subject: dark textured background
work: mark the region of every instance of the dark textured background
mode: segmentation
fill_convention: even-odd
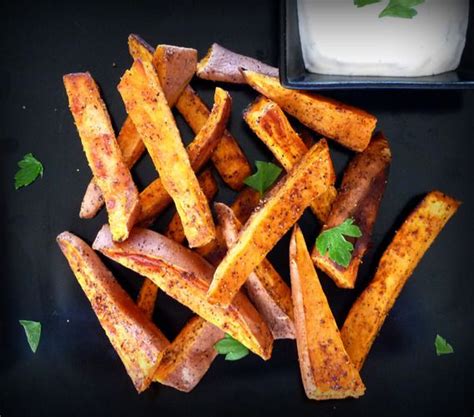
[[[68,72],[89,70],[98,82],[117,128],[124,119],[124,109],[116,86],[123,71],[131,64],[126,43],[129,32],[139,33],[152,44],[165,43],[196,47],[202,55],[213,41],[276,65],[279,37],[277,1],[206,2],[202,1],[83,3],[11,2],[0,11],[0,174],[1,181],[0,220],[1,261],[0,300],[0,416],[101,416],[204,415],[208,416],[315,415],[473,416],[474,410],[474,388],[473,320],[474,278],[472,271],[473,208],[472,175],[474,92],[340,92],[332,95],[375,113],[393,148],[393,162],[389,182],[374,233],[374,243],[364,263],[355,291],[338,290],[324,275],[321,279],[339,324],[356,296],[364,287],[373,273],[378,258],[404,216],[427,190],[438,188],[465,202],[424,258],[388,318],[361,373],[368,390],[362,399],[316,403],[306,399],[301,385],[294,341],[276,341],[273,358],[266,363],[253,355],[233,364],[218,358],[200,384],[190,395],[157,385],[138,396],[55,243],[54,237],[63,230],[71,230],[90,242],[105,219],[104,212],[94,221],[78,220],[79,205],[90,174],[67,104],[60,76]],[[241,112],[256,94],[246,88],[227,86],[235,103],[230,127],[251,161],[272,158],[241,120]],[[173,338],[190,315],[187,310],[160,293],[155,319],[168,337]],[[16,192],[12,184],[17,162],[27,152],[33,152],[45,165],[44,179]],[[42,338],[36,355],[30,351],[18,319],[39,320],[43,325]],[[131,295],[135,296],[142,279],[106,261]],[[287,236],[270,256],[284,277],[288,280]],[[145,157],[134,171],[139,187],[146,185],[155,175],[150,161]],[[432,344],[438,332],[454,345],[455,354],[437,358]],[[308,242],[313,242],[318,226],[308,212],[301,223]],[[340,173],[351,154],[332,145],[336,167]],[[210,105],[213,83],[192,82]],[[223,188],[217,199],[229,202],[233,193]],[[179,122],[186,142],[192,138],[191,130]],[[155,227],[160,231],[170,213]]]

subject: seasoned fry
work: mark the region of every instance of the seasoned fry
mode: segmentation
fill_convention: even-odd
[[[316,266],[327,274],[340,288],[353,288],[357,277],[359,266],[371,240],[372,231],[386,184],[391,160],[391,154],[388,142],[383,135],[379,133],[364,151],[356,155],[346,168],[339,193],[333,204],[332,209],[323,230],[337,226],[349,218],[353,218],[356,224],[362,232],[362,236],[355,241],[350,263],[347,269],[339,265],[326,256],[321,255],[315,246],[311,255]]]
[[[278,77],[279,72],[277,68],[265,64],[253,58],[236,53],[225,48],[214,42],[206,55],[197,65],[197,76],[203,79],[241,84],[245,84],[246,81],[242,74],[241,69],[246,69],[271,76]]]
[[[360,370],[371,347],[384,321],[408,279],[425,253],[448,221],[456,212],[461,203],[437,191],[430,192],[405,221],[382,256],[376,273],[372,281],[355,302],[350,311],[341,330],[341,334],[345,347],[355,366]]]
[[[215,237],[215,229],[208,203],[200,187],[183,144],[173,116],[166,100],[157,75],[150,63],[136,60],[130,69],[125,73],[118,87],[124,101],[128,113],[132,119],[159,173],[162,184],[173,200],[183,224],[184,231],[190,246],[195,247],[203,246]]]
[[[282,109],[296,118],[302,123],[325,137],[330,138],[350,149],[357,151],[362,151],[368,146],[377,121],[376,117],[362,110],[325,97],[299,90],[290,90],[281,86],[278,78],[260,74],[252,71],[244,70],[243,73],[248,84],[260,93],[277,103]]]
[[[330,158],[329,149],[325,140],[321,140],[311,148],[287,176],[283,179],[269,192],[259,208],[255,210],[243,228],[236,244],[230,248],[225,257],[215,271],[214,277],[208,292],[208,301],[226,306],[230,303],[250,274],[280,239],[302,215],[306,207],[319,195],[325,193],[330,184],[331,168],[332,163]]]
[[[211,170],[206,170],[198,176],[198,180],[201,187],[208,201],[211,202],[214,197],[218,191],[217,183],[212,174]],[[168,225],[165,235],[171,239],[178,243],[182,243],[185,241],[185,237],[183,227],[179,216],[175,213]]]
[[[230,207],[241,224],[245,224],[248,219],[253,211],[257,206],[261,199],[260,193],[257,191],[249,187],[245,187],[239,192]]]
[[[308,149],[301,138],[293,129],[280,107],[275,103],[265,97],[261,96],[248,107],[244,114],[244,119],[250,127],[265,144],[273,154],[286,171],[290,171],[297,162],[304,156]],[[337,192],[334,186],[336,178],[333,167],[332,169],[332,182],[326,193],[316,199],[312,202],[310,207],[319,220],[323,223],[325,222],[329,213]]]
[[[295,339],[295,332],[293,320],[293,309],[290,289],[269,261],[265,258],[255,269],[249,276],[245,284],[245,288],[250,299],[264,319],[269,327],[274,339]],[[217,202],[214,206],[228,248],[234,245],[242,228],[242,226],[230,208],[224,204]]]
[[[231,99],[229,94],[220,88],[216,88],[214,98],[215,102],[209,117],[201,128],[193,141],[188,145],[187,150],[189,161],[193,170],[197,172],[209,159],[220,140],[230,114],[231,106]],[[144,190],[140,194],[141,214],[138,222],[145,225],[151,223],[159,213],[167,207],[171,203],[172,199],[166,191],[162,183],[160,177],[154,181]]]
[[[196,253],[157,233],[144,229],[134,228],[128,240],[119,244],[114,243],[111,238],[109,226],[105,225],[98,234],[92,248],[100,251],[106,256],[150,279],[167,294],[205,319],[238,340],[256,354],[267,360],[270,356],[272,349],[272,336],[266,324],[247,298],[241,293],[237,294],[233,302],[227,308],[209,303],[206,299],[206,293],[213,274],[214,268]]]
[[[212,162],[223,179],[232,189],[239,190],[243,187],[243,182],[251,173],[251,168],[244,154],[240,148],[235,138],[226,130],[225,130],[212,156]],[[183,92],[176,103],[176,107],[194,132],[197,134],[205,123],[209,115],[209,111],[207,107],[194,90],[188,85]]]
[[[190,48],[186,48],[168,45],[158,45],[154,54],[152,63],[157,73],[162,87],[170,107],[174,106],[178,98],[191,80],[196,70],[197,60],[197,50]],[[180,74],[180,78],[176,78],[176,74]]]
[[[306,394],[308,398],[317,400],[338,399],[349,397],[358,397],[364,394],[365,387],[356,368],[352,363],[345,349],[336,323],[326,298],[313,265],[302,232],[296,224],[293,232],[290,244],[290,271],[295,320],[297,348],[301,375]]]
[[[152,319],[155,308],[156,301],[158,294],[158,288],[152,281],[147,278],[145,278],[140,289],[137,299],[137,305],[144,314],[150,319]]]
[[[103,329],[123,363],[129,376],[138,392],[145,390],[149,385],[162,357],[163,350],[169,345],[168,340],[152,322],[145,317],[125,291],[123,290],[92,249],[83,241],[69,232],[63,232],[57,237],[57,241],[73,272],[92,306]]]
[[[117,138],[118,145],[122,154],[122,159],[124,163],[129,169],[133,167],[145,150],[145,147],[131,119],[128,116],[123,125]],[[102,193],[93,177],[87,188],[81,204],[80,215],[81,218],[89,219],[95,217],[98,212],[102,207],[104,203]]]
[[[146,278],[143,283],[140,289],[139,295],[137,299],[137,304],[147,316],[151,318],[153,314],[158,293],[158,287],[150,280]],[[202,190],[210,202],[217,191],[217,184],[210,170],[206,170],[198,177]],[[170,222],[166,234],[168,237],[178,243],[184,242],[185,238],[184,232],[181,221],[176,212],[175,214]]]
[[[197,61],[197,50],[166,45],[158,45],[156,51],[137,35],[131,34],[128,41],[130,53],[133,58],[153,63],[158,74],[160,81],[164,87],[165,96],[170,106],[173,106],[179,96],[194,74]],[[121,151],[124,162],[129,168],[133,167],[146,149],[130,117],[127,117],[118,136],[117,141]],[[81,205],[80,218],[93,218],[102,207],[104,203],[100,189],[92,178],[87,188]]]
[[[163,357],[157,370],[154,377],[154,381],[170,386],[184,392],[190,392],[199,382],[207,371],[218,353],[214,348],[214,344],[224,337],[224,332],[200,317],[192,317],[181,331],[176,338],[164,352]]]
[[[109,221],[114,239],[118,241],[124,240],[128,237],[130,230],[134,225],[140,210],[138,192],[130,173],[124,162],[104,103],[101,98],[97,85],[89,73],[66,74],[63,79],[69,101],[70,110],[74,118],[89,165],[94,175],[96,182],[105,198]]]

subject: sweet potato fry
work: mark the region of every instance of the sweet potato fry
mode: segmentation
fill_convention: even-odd
[[[341,330],[341,334],[345,347],[355,366],[360,370],[371,347],[385,319],[395,302],[402,289],[425,253],[448,221],[456,212],[461,203],[437,191],[433,191],[427,195],[405,221],[382,256],[376,273],[372,281],[355,302],[350,311]]]
[[[349,164],[345,171],[339,194],[333,204],[332,209],[323,230],[337,226],[347,219],[352,217],[361,230],[362,236],[355,241],[351,261],[347,268],[339,265],[326,256],[321,255],[315,246],[312,255],[315,265],[333,279],[337,286],[344,288],[353,288],[357,277],[359,266],[371,240],[371,235],[387,180],[391,159],[391,154],[388,142],[383,135],[379,133],[364,151],[356,155]]]
[[[272,336],[266,324],[247,298],[241,293],[237,294],[233,302],[226,308],[206,302],[206,293],[213,274],[214,268],[196,253],[157,233],[144,229],[134,228],[128,240],[119,244],[112,242],[109,226],[105,225],[98,234],[92,248],[100,251],[106,256],[150,279],[167,294],[205,319],[238,340],[256,354],[265,359],[270,357],[272,349]]]
[[[301,216],[312,200],[325,193],[330,184],[331,168],[332,164],[326,140],[321,140],[311,148],[294,168],[269,192],[259,208],[255,210],[244,226],[237,242],[230,248],[225,257],[216,270],[208,294],[208,301],[226,306],[230,303],[250,274],[279,240]]]
[[[294,309],[297,347],[301,374],[305,391],[308,398],[317,400],[338,399],[349,397],[358,397],[364,394],[365,387],[356,368],[352,363],[345,349],[336,323],[326,298],[313,265],[302,232],[296,224],[293,232],[290,244],[290,269],[292,293]]]
[[[362,110],[322,96],[298,90],[287,89],[281,86],[278,78],[260,74],[252,71],[244,70],[243,73],[248,84],[260,93],[277,103],[282,109],[296,118],[302,123],[325,137],[332,139],[344,146],[355,151],[362,151],[368,146],[377,121],[376,117]]]
[[[239,192],[230,207],[240,223],[245,224],[248,219],[261,200],[261,197],[259,192],[249,187],[245,187]]]
[[[272,76],[278,77],[279,73],[278,68],[270,66],[250,57],[236,53],[225,48],[214,42],[205,57],[198,63],[197,70],[197,76],[203,79],[241,84],[245,84],[246,81],[241,72],[241,68]]]
[[[240,148],[235,138],[226,130],[225,130],[212,156],[212,161],[214,165],[224,181],[234,190],[239,190],[243,187],[243,182],[251,173],[251,168],[244,154]],[[194,132],[197,134],[205,123],[209,115],[209,111],[207,107],[194,90],[188,85],[183,92],[176,103],[176,107]]]
[[[122,155],[116,140],[109,116],[104,103],[101,98],[97,85],[89,73],[66,74],[63,79],[69,101],[70,110],[74,118],[89,165],[94,175],[96,182],[105,198],[109,221],[114,239],[120,241],[126,239],[138,216],[140,209],[137,189],[129,171],[122,159]]]
[[[124,163],[129,169],[133,167],[138,160],[142,155],[145,149],[145,147],[131,119],[128,116],[122,127],[117,138],[117,142],[122,154],[122,159]],[[93,177],[87,188],[81,204],[80,215],[81,218],[89,219],[94,217],[102,207],[104,203],[102,193]]]
[[[73,272],[92,306],[103,329],[123,363],[129,376],[138,392],[145,390],[149,385],[162,357],[163,350],[169,345],[168,340],[152,322],[145,317],[125,291],[120,286],[101,261],[95,252],[83,241],[69,232],[63,232],[57,237],[57,241]]]
[[[212,174],[211,170],[206,170],[200,174],[198,178],[199,183],[208,201],[211,202],[218,190],[217,183]],[[171,239],[178,243],[182,243],[185,241],[185,237],[183,227],[179,216],[175,213],[168,225],[165,235]]]
[[[245,288],[250,299],[264,319],[269,327],[274,339],[295,339],[295,332],[293,320],[293,309],[290,289],[269,261],[265,258],[250,274],[245,284]],[[224,204],[217,202],[214,206],[218,218],[219,224],[222,228],[227,247],[234,245],[242,228],[242,226],[230,208]]]
[[[244,114],[244,119],[254,132],[270,150],[286,171],[291,170],[296,163],[304,156],[308,149],[301,138],[293,129],[284,113],[278,105],[265,97],[261,96],[248,107]],[[310,207],[319,220],[323,223],[325,222],[337,193],[334,185],[336,177],[333,168],[332,177],[332,183],[325,194],[319,197],[312,202]]]
[[[131,34],[128,39],[130,54],[135,59],[140,59],[152,63],[157,71],[160,81],[164,87],[165,96],[170,106],[173,106],[179,96],[194,74],[197,61],[197,50],[166,45],[159,45],[156,51],[137,35]],[[127,117],[118,136],[117,141],[121,151],[124,162],[129,168],[133,167],[146,149],[130,117]],[[93,218],[102,207],[104,203],[100,189],[92,178],[87,188],[81,205],[80,218]]]
[[[156,301],[158,294],[158,288],[152,281],[147,278],[145,278],[140,289],[137,299],[137,305],[147,318],[152,319],[155,308]]]
[[[166,100],[157,75],[152,65],[148,62],[137,60],[121,79],[118,88],[130,116],[145,145],[160,176],[162,184],[173,200],[183,224],[184,231],[190,246],[195,247],[203,246],[215,237],[215,230],[209,205],[200,187],[183,144],[173,116]]]
[[[231,99],[229,94],[220,88],[216,88],[214,98],[214,105],[208,118],[201,128],[193,141],[188,145],[187,150],[189,161],[193,170],[197,172],[209,160],[220,140],[231,111]],[[172,200],[163,185],[160,178],[154,181],[140,193],[141,214],[138,223],[146,225],[152,222],[158,214],[168,206]]]
[[[189,392],[198,384],[209,368],[212,362],[218,354],[214,348],[214,344],[224,337],[224,332],[200,317],[192,317],[181,331],[176,338],[164,352],[163,357],[157,370],[154,377],[154,381],[177,389],[184,392]]]

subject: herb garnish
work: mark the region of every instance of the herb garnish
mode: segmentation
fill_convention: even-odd
[[[257,172],[250,176],[245,179],[244,183],[257,191],[262,195],[276,180],[282,171],[282,169],[276,165],[270,162],[256,161]]]
[[[233,361],[241,359],[249,354],[248,348],[243,345],[238,341],[231,337],[230,335],[226,334],[224,338],[217,342],[214,346],[215,350],[220,354],[225,354],[225,360],[229,361]]]
[[[38,176],[42,177],[43,173],[43,165],[31,154],[33,153],[29,153],[24,156],[22,160],[18,162],[19,169],[15,175],[14,179],[15,181],[15,189],[17,190],[22,187],[26,186],[30,184],[36,180]]]
[[[435,346],[437,356],[453,353],[454,351],[453,347],[442,337],[438,334],[437,333],[434,344]]]
[[[37,348],[40,340],[41,332],[41,324],[40,322],[25,320],[19,320],[19,322],[23,327],[25,331],[29,345],[33,353],[36,353]]]
[[[346,240],[344,236],[357,238],[362,236],[362,232],[358,226],[354,224],[354,219],[349,218],[338,226],[326,230],[320,234],[316,240],[316,247],[320,254],[324,256],[328,254],[329,258],[336,263],[344,267],[348,266],[351,260],[352,254],[354,247],[352,243]]]
[[[379,15],[380,18],[385,17],[396,17],[401,18],[410,19],[417,15],[417,11],[414,7],[419,5],[425,2],[425,0],[390,0],[388,5],[385,8]],[[354,0],[354,5],[358,7],[363,7],[372,4],[378,3],[383,0]]]

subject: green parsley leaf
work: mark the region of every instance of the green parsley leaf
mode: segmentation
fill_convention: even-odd
[[[19,320],[19,322],[24,328],[30,348],[33,352],[35,354],[40,340],[41,332],[41,324],[40,322],[25,320]]]
[[[230,335],[226,334],[224,338],[217,342],[214,346],[215,350],[220,354],[225,354],[225,360],[230,361],[235,361],[241,359],[249,354],[249,350],[243,345],[238,341],[231,337]]]
[[[437,333],[434,344],[435,346],[437,356],[440,356],[446,354],[450,354],[454,352],[454,350],[452,346],[442,337],[438,334]]]
[[[372,4],[381,2],[383,0],[354,0],[354,5],[359,8],[362,7]]]
[[[270,162],[256,161],[257,172],[250,176],[245,179],[244,183],[257,191],[262,195],[276,180],[282,171],[282,169],[276,165]]]
[[[324,256],[328,254],[330,259],[339,265],[346,267],[349,265],[354,247],[352,243],[346,240],[344,236],[357,238],[362,236],[362,232],[358,226],[354,224],[354,219],[349,218],[338,226],[326,230],[320,234],[316,240],[316,247],[319,253]]]
[[[29,153],[24,156],[22,160],[18,162],[19,169],[14,178],[15,182],[15,189],[17,190],[22,187],[30,184],[36,180],[38,176],[42,177],[43,173],[43,165],[31,154],[33,153]]]
[[[388,6],[379,14],[379,18],[388,16],[401,18],[410,19],[417,15],[417,11],[414,7],[423,3],[426,0],[390,0]]]

